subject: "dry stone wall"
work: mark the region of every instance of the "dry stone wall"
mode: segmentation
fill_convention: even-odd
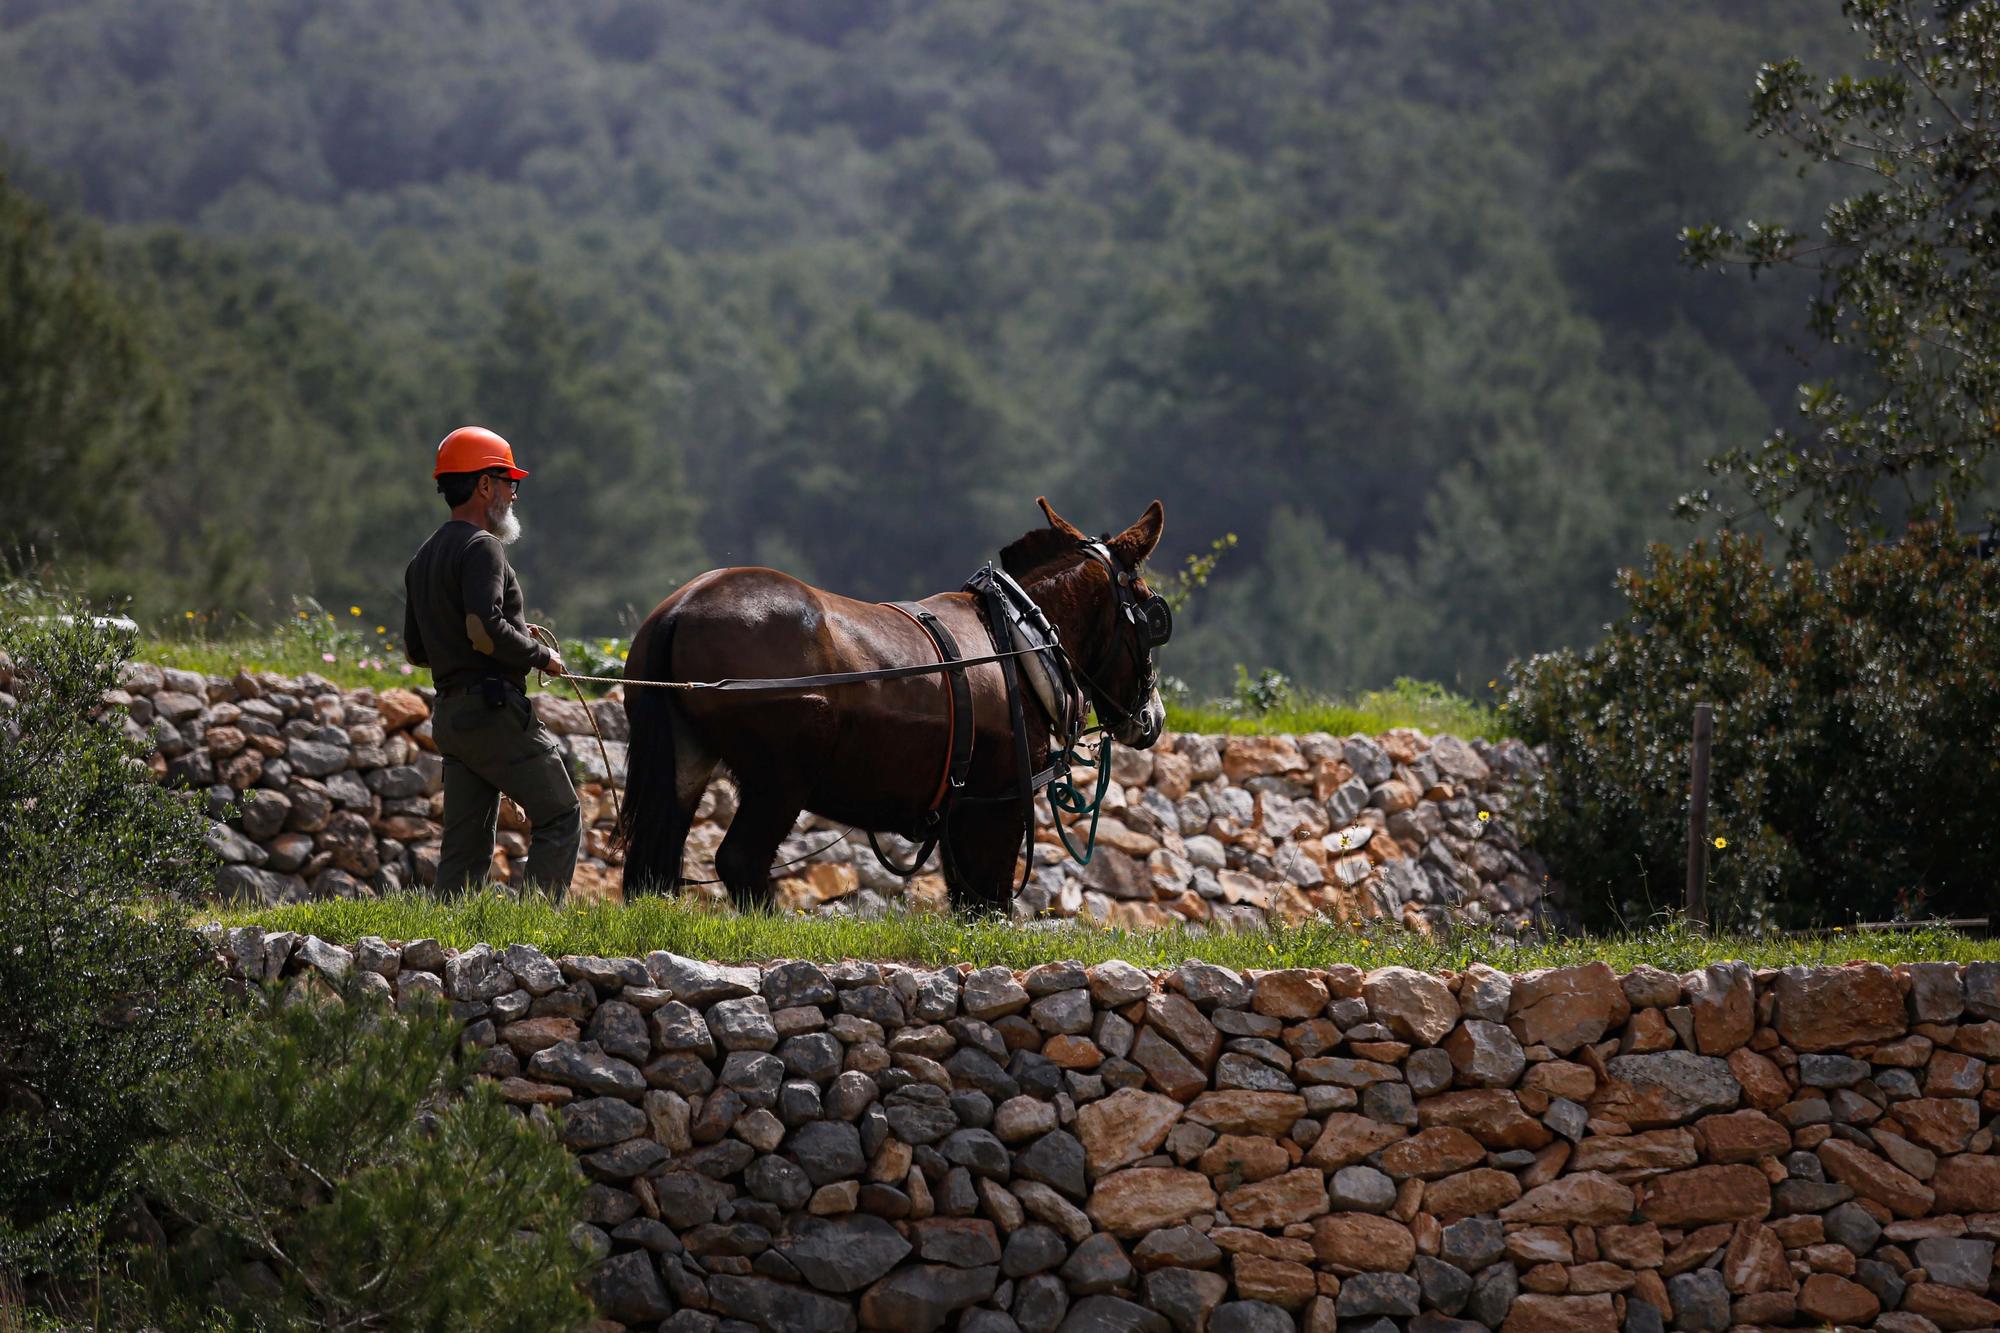
[[[593,1182],[577,1237],[599,1257],[591,1291],[609,1325],[680,1332],[866,1329],[1307,1333],[1600,1333],[1842,1326],[1919,1333],[2000,1326],[1992,1263],[2000,1228],[2000,963],[1755,970],[1725,962],[1682,977],[1645,966],[1622,976],[1600,963],[1513,976],[1479,965],[1460,975],[1340,967],[1241,974],[1199,961],[1156,975],[1122,962],[925,970],[878,963],[717,965],[658,952],[643,958],[547,957],[536,950],[360,940],[354,949],[248,927],[210,936],[237,976],[308,986],[350,979],[386,998],[445,997],[505,1099],[562,1137]]]
[[[1013,906],[1020,918],[1083,916],[1128,928],[1188,924],[1237,930],[1322,916],[1344,921],[1386,920],[1425,930],[1453,921],[1521,928],[1531,923],[1547,879],[1544,866],[1514,836],[1508,810],[1538,764],[1529,747],[1396,730],[1378,737],[1168,735],[1151,752],[1117,748],[1094,859],[1081,867],[1062,850],[1046,801],[1037,802],[1036,869]],[[207,792],[225,895],[271,903],[427,886],[435,876],[443,769],[429,735],[430,690],[343,690],[315,675],[292,679],[251,671],[224,678],[135,663],[107,701],[130,731],[152,745],[158,774]],[[929,873],[906,883],[882,866],[859,838],[835,842],[840,827],[805,815],[780,851],[776,895],[783,908],[860,915],[945,904],[943,878]],[[571,893],[590,899],[618,896],[621,880],[611,842],[616,787],[624,780],[627,735],[622,704],[615,696],[588,705],[545,692],[534,703],[571,760],[585,809],[585,849]],[[688,843],[688,877],[706,880],[736,804],[726,777],[705,796]],[[521,872],[528,844],[525,818],[505,802],[492,874],[505,883]]]

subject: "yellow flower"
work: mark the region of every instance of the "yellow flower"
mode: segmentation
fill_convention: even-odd
[[[1838,926],[1832,928],[1834,933],[1844,933],[1844,927]]]
[[[1488,681],[1488,688],[1491,689],[1497,687],[1497,678]]]
[[[1724,849],[1728,846],[1726,838],[1719,836],[1713,840],[1713,846],[1719,850]]]
[[[298,618],[303,619],[308,618],[308,612],[302,609],[297,612]]]
[[[357,605],[350,605],[350,615],[357,617],[361,616],[361,608]]]
[[[619,654],[619,660],[622,662],[628,660],[628,652],[622,650]]]
[[[184,611],[184,617],[191,620],[194,619],[195,614],[192,610]]]
[[[375,631],[378,635],[386,633],[386,627],[379,625],[375,627]]]
[[[1490,820],[1491,816],[1491,811],[1482,810],[1478,812],[1478,819],[1482,822],[1486,822]]]

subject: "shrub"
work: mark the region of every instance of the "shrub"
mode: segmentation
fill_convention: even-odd
[[[197,1079],[159,1090],[168,1101],[171,1136],[146,1152],[152,1196],[197,1226],[159,1267],[159,1295],[170,1305],[253,1321],[260,1327],[503,1330],[574,1329],[591,1315],[579,1288],[587,1260],[570,1238],[584,1186],[574,1162],[553,1135],[510,1110],[458,1049],[458,1026],[430,1005],[406,1016],[352,988],[344,996],[256,993],[249,1012],[215,1039]]]
[[[61,1273],[89,1266],[103,1224],[122,1196],[134,1149],[153,1129],[151,1080],[187,1068],[195,1028],[215,993],[182,907],[209,882],[213,860],[204,840],[205,822],[186,797],[155,784],[141,762],[139,746],[109,725],[91,720],[130,646],[128,638],[77,613],[67,617],[17,610],[0,616],[0,688],[13,687],[0,712],[0,1266],[26,1273]]]
[[[1531,838],[1568,886],[1574,905],[1592,925],[1679,905],[1683,890],[1692,714],[1697,701],[1716,705],[1711,784],[1709,904],[1716,925],[1742,927],[1926,915],[1986,914],[2000,858],[1989,794],[2000,789],[2000,569],[1954,535],[1949,515],[1939,524],[1914,526],[1900,544],[1857,547],[1827,567],[1766,564],[1761,543],[1731,534],[1681,552],[1655,547],[1648,572],[1621,575],[1628,610],[1589,651],[1546,654],[1517,666],[1508,705],[1527,739],[1549,746],[1550,764],[1528,815]]]

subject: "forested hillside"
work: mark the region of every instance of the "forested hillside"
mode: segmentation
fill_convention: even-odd
[[[123,0],[0,0],[0,131],[13,185],[55,209],[51,229],[18,197],[1,210],[0,248],[97,284],[134,356],[118,420],[0,442],[41,491],[9,508],[9,544],[138,595],[146,611],[269,609],[300,593],[394,613],[402,562],[442,511],[428,484],[429,448],[453,424],[477,419],[511,436],[529,468],[518,557],[533,600],[568,633],[609,632],[707,564],[769,562],[854,594],[890,598],[951,585],[1034,520],[1037,493],[1089,527],[1124,525],[1155,495],[1168,505],[1167,562],[1232,530],[1243,539],[1186,616],[1167,669],[1214,689],[1237,661],[1331,689],[1375,685],[1403,673],[1480,686],[1510,655],[1590,639],[1617,606],[1611,572],[1678,528],[1670,509],[1714,452],[1791,416],[1804,289],[1794,280],[1733,281],[1680,267],[1676,230],[1691,221],[1813,214],[1802,184],[1743,128],[1745,95],[1760,60],[1840,49],[1845,30],[1833,0],[1561,0],[1557,3],[1253,0],[507,0],[133,4]],[[49,291],[0,307],[0,330],[69,301]]]

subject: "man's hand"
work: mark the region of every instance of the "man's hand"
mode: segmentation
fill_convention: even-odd
[[[541,669],[546,673],[555,676],[563,676],[567,674],[566,666],[558,654],[551,652],[548,663]]]

